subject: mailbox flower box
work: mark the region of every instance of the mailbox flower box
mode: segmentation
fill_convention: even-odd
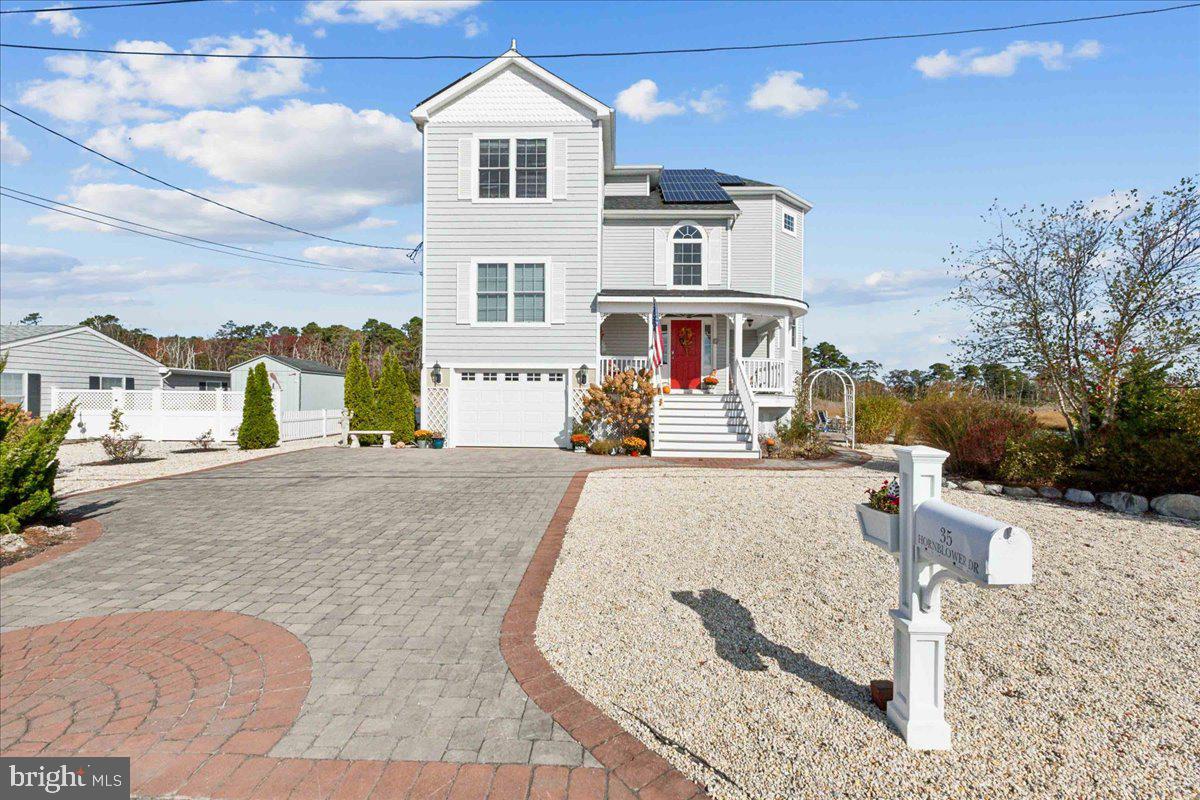
[[[899,553],[899,515],[895,513],[890,513],[877,510],[864,503],[856,504],[856,510],[863,539],[878,546],[887,552],[894,554]]]

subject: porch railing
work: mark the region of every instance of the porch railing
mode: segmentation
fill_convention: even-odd
[[[751,439],[752,451],[757,453],[761,450],[758,440],[758,412],[754,398],[754,392],[744,366],[746,359],[735,359],[734,380],[734,386],[745,416]]]
[[[629,370],[644,370],[649,369],[649,361],[647,357],[627,356],[601,356],[601,376],[602,380],[615,374]]]
[[[747,358],[738,360],[743,365],[751,388],[755,391],[782,391],[786,390],[784,371],[784,361],[779,359]]]

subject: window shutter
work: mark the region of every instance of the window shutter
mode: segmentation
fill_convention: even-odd
[[[461,137],[458,141],[458,199],[471,199],[473,195],[472,186],[474,154],[473,141],[472,137]]]
[[[468,263],[460,263],[457,268],[457,324],[469,324],[471,320],[471,278],[470,271],[472,266]]]
[[[665,285],[669,284],[668,230],[663,228],[654,228],[654,285]]]
[[[556,200],[567,199],[567,178],[568,142],[563,136],[551,140],[550,145],[552,163],[551,178],[553,188],[552,198]]]
[[[100,389],[100,376],[89,376],[88,379],[89,384],[88,387],[90,389]]]
[[[126,377],[124,380],[124,388],[127,390],[134,390],[135,386],[135,381],[133,377]]]
[[[552,264],[552,274],[550,290],[551,298],[551,324],[566,324],[566,296],[567,292],[566,281],[566,271],[564,262],[559,261]]]
[[[41,376],[37,373],[28,373],[26,376],[26,409],[33,417],[41,417]]]
[[[705,255],[705,285],[720,285],[723,281],[724,271],[724,255],[725,251],[724,236],[724,227],[712,227],[708,231],[707,251]]]

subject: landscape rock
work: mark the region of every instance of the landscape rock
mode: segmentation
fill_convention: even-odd
[[[943,480],[943,488],[951,489],[958,488],[958,484],[952,481],[948,480]]]
[[[1042,498],[1055,500],[1062,499],[1063,495],[1062,491],[1054,487],[1042,487],[1038,489],[1038,493]]]
[[[1023,498],[1035,498],[1039,495],[1033,488],[1020,486],[1004,486],[1003,493],[1009,496]]]
[[[1098,502],[1104,505],[1109,505],[1111,501],[1113,493],[1111,492],[1100,492],[1095,495]]]
[[[985,489],[988,494],[995,495],[1002,495],[1004,488],[1001,484],[985,484]]]
[[[1114,492],[1112,493],[1104,493],[1101,497],[1101,502],[1119,512],[1134,515],[1144,514],[1149,508],[1149,502],[1145,497],[1127,492]]]
[[[1096,502],[1096,498],[1090,491],[1070,488],[1064,493],[1064,499],[1069,502],[1081,504],[1091,504]]]
[[[1151,507],[1158,513],[1165,516],[1196,521],[1200,521],[1200,496],[1189,494],[1169,494],[1154,498],[1151,502]]]
[[[983,493],[986,490],[984,485],[981,481],[975,480],[969,480],[960,484],[960,488],[967,491]]]
[[[28,545],[24,538],[18,533],[11,533],[0,537],[0,551],[7,553],[16,552],[27,548]]]

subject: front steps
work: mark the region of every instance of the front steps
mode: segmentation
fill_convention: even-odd
[[[758,458],[759,454],[754,450],[746,420],[736,395],[677,392],[661,396],[662,404],[656,408],[656,445],[652,455],[669,458]]]

